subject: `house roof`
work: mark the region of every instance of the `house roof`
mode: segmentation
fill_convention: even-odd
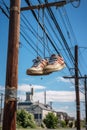
[[[34,108],[39,107],[43,110],[54,111],[50,105],[44,104],[37,102],[33,103],[32,105],[30,105],[29,109],[33,107]]]
[[[71,120],[75,120],[75,118],[73,117],[67,116],[69,115],[65,112],[57,112],[57,114],[58,116],[62,115],[67,119]]]

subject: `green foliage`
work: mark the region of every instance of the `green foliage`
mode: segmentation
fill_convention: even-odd
[[[45,124],[47,128],[55,128],[53,129],[57,128],[58,122],[58,117],[54,115],[56,114],[52,113],[48,113],[43,121]]]
[[[70,128],[74,127],[73,126],[73,122],[70,122],[69,125]]]
[[[62,128],[66,127],[66,123],[65,120],[62,120],[61,123],[61,127],[64,127]]]
[[[43,123],[42,121],[41,126],[42,128],[46,128],[44,121]]]
[[[33,115],[29,113],[25,110],[18,110],[17,113],[17,124],[18,126],[22,126],[24,128],[30,127],[31,128],[35,128],[36,126],[36,124],[35,124]]]
[[[86,121],[85,120],[81,120],[81,127],[85,127],[86,125]]]

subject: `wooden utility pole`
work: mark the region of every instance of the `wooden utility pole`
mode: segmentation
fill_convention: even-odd
[[[87,80],[86,82],[87,78],[87,75],[83,75],[85,76],[79,77],[79,79],[84,79],[84,84],[85,96],[85,126],[86,130],[87,130]]]
[[[3,122],[3,126],[2,130],[16,130],[16,110],[17,104],[16,106],[17,100],[17,92],[18,76],[18,56],[19,40],[19,30],[20,26],[19,28],[20,22],[20,0],[10,0],[10,15],[9,26],[9,30],[8,47],[7,64],[6,78],[5,91],[5,96],[4,111]]]
[[[77,130],[78,130],[82,129],[80,127],[80,102],[79,89],[79,83],[78,70],[78,47],[76,44],[75,49],[75,76],[70,77],[68,76],[64,76],[64,78],[74,78],[75,80],[75,85],[76,99],[76,111],[77,123],[76,121],[77,125],[76,123],[77,127]]]
[[[2,125],[2,109],[3,97],[3,93],[0,94],[1,98],[1,112],[0,121],[1,127]]]
[[[79,86],[78,73],[78,46],[75,46],[75,84],[76,98],[76,109],[77,113],[76,111],[77,117],[77,130],[80,130],[80,101],[79,90]]]
[[[87,130],[87,81],[86,80],[87,76],[85,74],[84,78],[85,78],[84,84],[85,88],[85,124],[86,130]]]

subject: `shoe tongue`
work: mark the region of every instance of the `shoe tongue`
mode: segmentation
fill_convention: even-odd
[[[33,62],[38,62],[42,60],[41,57],[37,57],[36,59],[33,59]]]
[[[56,58],[56,56],[57,55],[53,54],[52,53],[51,58]]]
[[[54,53],[52,56],[51,54],[50,60],[55,59],[57,59],[57,57]]]
[[[40,61],[41,60],[43,59],[40,57],[35,58]]]

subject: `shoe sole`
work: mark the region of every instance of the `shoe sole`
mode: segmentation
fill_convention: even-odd
[[[63,65],[58,68],[53,68],[45,69],[43,70],[47,73],[49,73],[53,72],[58,71],[66,67],[65,63],[64,65]]]
[[[43,74],[43,72],[41,71],[38,72],[26,70],[28,71],[26,73],[29,75],[34,75],[32,74],[38,75],[39,74]]]
[[[52,72],[45,72],[47,71],[39,72],[38,73],[34,71],[33,73],[33,71],[31,72],[27,70],[26,73],[28,75],[35,76],[39,75],[37,76],[42,75],[48,75]]]

